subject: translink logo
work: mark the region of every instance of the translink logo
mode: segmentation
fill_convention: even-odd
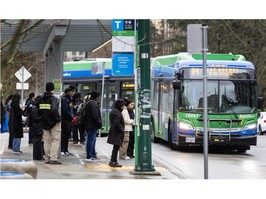
[[[116,19],[112,20],[112,30],[114,31],[118,30],[123,31],[124,29],[124,20],[123,20]]]

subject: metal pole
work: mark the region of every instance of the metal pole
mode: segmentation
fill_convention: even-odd
[[[104,91],[105,77],[105,63],[103,63],[102,68],[102,84],[101,99],[101,118],[103,118],[103,105]],[[101,137],[101,129],[99,129],[99,136],[97,137]]]
[[[207,46],[207,30],[208,26],[206,25],[202,25],[202,48],[203,66],[203,94],[204,92],[203,100],[203,111],[204,131],[204,179],[208,179],[208,106],[207,99],[207,69],[206,52],[208,51]]]
[[[21,97],[22,101],[21,99],[22,103],[21,101],[22,105],[23,108],[23,101],[24,95],[23,97],[24,93],[24,65],[22,68],[22,84],[21,82],[22,88],[21,93]]]
[[[135,124],[134,128],[135,142],[135,165],[139,164],[138,163],[138,147],[139,129],[139,120],[138,113],[139,115],[138,102],[138,83],[139,79],[138,74],[138,62],[137,58],[138,52],[138,47],[137,43],[138,39],[137,31],[136,26],[137,28],[137,21],[135,18],[134,23],[134,35],[135,39],[134,56],[134,83],[135,89],[134,87],[135,94],[134,92],[135,99],[134,97],[135,105]]]

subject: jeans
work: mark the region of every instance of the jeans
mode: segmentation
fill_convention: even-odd
[[[87,156],[86,154],[86,159],[89,159],[93,157],[96,157],[96,153],[95,148],[96,141],[97,129],[93,129],[89,128],[91,129],[86,129],[87,133],[86,142],[86,150]]]
[[[12,148],[14,152],[19,152],[20,151],[21,139],[22,138],[13,138],[13,141]]]

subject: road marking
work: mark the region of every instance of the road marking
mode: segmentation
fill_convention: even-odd
[[[89,169],[118,169],[131,170],[135,170],[133,169],[136,167],[127,165],[120,167],[110,167],[109,165],[103,164],[85,164],[85,167]],[[155,167],[156,171],[166,171],[168,170],[162,167]]]

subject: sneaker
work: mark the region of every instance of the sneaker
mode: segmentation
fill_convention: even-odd
[[[86,158],[85,161],[90,162],[95,160],[92,158]]]
[[[20,154],[20,152],[19,151],[15,152],[17,151],[13,151],[13,154]]]
[[[69,152],[65,152],[67,156],[71,155],[72,157],[73,154]]]
[[[92,158],[95,160],[100,160],[102,159],[97,156],[96,156]]]
[[[61,152],[61,155],[64,157],[68,156],[67,152]]]
[[[62,164],[62,163],[56,160],[50,160],[48,164]]]
[[[118,159],[122,159],[125,160],[123,159],[127,160],[131,158],[127,156],[125,158],[121,157]]]
[[[133,155],[128,156],[131,158],[135,158],[135,156]]]
[[[78,144],[78,141],[73,141],[73,144]]]
[[[110,161],[109,164],[110,167],[121,167],[123,166],[118,163],[119,162],[114,162]]]

